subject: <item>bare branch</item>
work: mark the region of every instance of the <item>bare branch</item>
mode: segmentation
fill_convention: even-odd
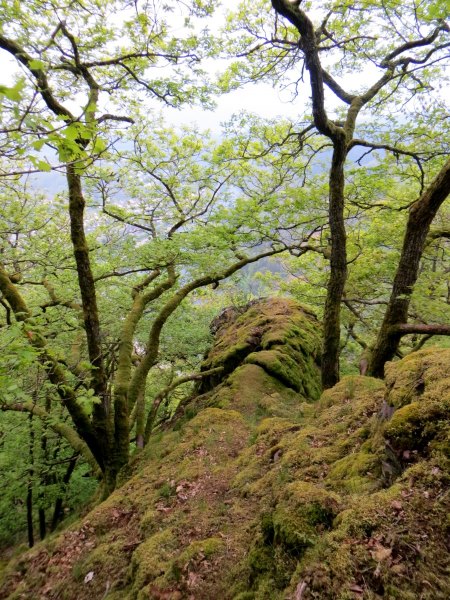
[[[391,327],[391,331],[399,334],[403,336],[411,334],[442,335],[450,335],[450,325],[440,324],[415,324],[406,323],[402,324],[398,324]]]

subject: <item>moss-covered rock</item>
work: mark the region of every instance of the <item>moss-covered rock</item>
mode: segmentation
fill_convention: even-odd
[[[225,375],[207,383],[200,394],[177,412],[175,423],[156,433],[130,470],[132,474],[114,494],[75,525],[44,542],[9,565],[5,573],[0,596],[11,599],[34,598],[77,600],[126,600],[163,599],[284,600],[295,597],[304,600],[402,599],[444,600],[450,596],[450,575],[448,569],[449,460],[450,350],[427,349],[386,366],[387,382],[359,376],[347,377],[315,402],[318,388],[318,331],[316,319],[294,302],[279,299],[254,303],[245,310],[232,311],[217,327],[218,337],[204,367],[225,365]]]
[[[303,394],[309,400],[317,399],[320,394],[320,378],[318,364],[321,344],[320,339],[320,326],[314,314],[294,301],[281,298],[277,298],[249,304],[248,310],[234,312],[218,330],[215,343],[202,368],[206,370],[216,367],[223,367],[223,372],[212,379],[204,379],[199,387],[199,393],[203,393],[216,385],[244,362],[259,365],[272,377],[279,380],[283,385]]]

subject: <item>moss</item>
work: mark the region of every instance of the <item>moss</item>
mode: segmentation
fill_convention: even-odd
[[[285,385],[304,394],[308,399],[316,399],[320,392],[320,374],[315,360],[320,352],[319,326],[314,316],[292,300],[278,298],[260,302],[242,314],[229,327],[220,330],[218,338],[203,366],[203,371],[218,366],[224,367],[221,379],[229,374],[244,362],[259,365],[271,375],[277,378]],[[205,381],[199,391],[211,389],[211,382]],[[218,383],[216,378],[214,385]]]
[[[446,441],[448,440],[448,416],[450,413],[450,398],[437,401],[416,401],[403,407],[395,412],[385,431],[385,435],[392,443],[397,450],[402,451],[406,450],[422,452],[426,450],[430,442],[441,434],[445,434],[441,437]]]
[[[450,381],[448,351],[427,350],[388,366],[388,388],[379,380],[358,376],[346,377],[314,403],[298,393],[270,373],[267,365],[243,362],[215,388],[185,404],[175,432],[171,425],[157,433],[132,467],[130,478],[104,503],[91,512],[86,519],[53,540],[51,545],[39,545],[6,572],[7,581],[0,591],[4,598],[41,597],[45,585],[52,585],[47,600],[104,597],[114,600],[172,599],[277,600],[298,597],[300,588],[303,600],[337,600],[389,598],[447,600],[450,586],[445,540],[449,532],[449,409]],[[209,360],[226,356],[227,344],[239,346],[244,329],[254,335],[252,352],[299,359],[296,367],[284,358],[282,366],[305,387],[309,376],[302,364],[317,369],[314,354],[317,350],[314,319],[292,302],[281,301],[254,304],[245,314],[237,314],[230,330],[223,326]],[[383,479],[382,470],[389,461],[401,464],[394,477]],[[383,400],[397,408],[390,420],[379,418]],[[95,577],[86,585],[83,577],[92,570]]]
[[[375,488],[374,483],[381,473],[381,467],[379,458],[375,455],[361,451],[347,456],[334,462],[332,467],[327,476],[326,480],[329,485],[332,484],[335,489],[344,490],[350,493],[361,493]]]
[[[268,374],[277,379],[282,383],[298,392],[303,391],[302,378],[303,374],[299,371],[297,361],[291,356],[285,352],[276,349],[272,350],[265,350],[249,355],[246,360],[249,363],[255,364],[262,367]]]
[[[129,575],[133,582],[132,590],[137,593],[150,582],[162,582],[170,569],[171,560],[177,548],[176,536],[172,530],[168,528],[153,535],[140,545],[133,554],[131,561]]]
[[[346,376],[337,384],[332,388],[325,391],[320,398],[319,409],[323,409],[332,406],[351,405],[354,411],[355,406],[363,406],[371,405],[374,398],[377,402],[382,399],[385,386],[381,380],[369,377],[355,376]]]
[[[171,563],[171,576],[177,581],[179,581],[190,571],[191,565],[194,566],[196,562],[200,561],[209,560],[216,554],[221,553],[224,549],[224,540],[216,537],[212,537],[206,539],[194,541],[177,556]]]
[[[385,378],[387,389],[387,402],[396,408],[400,408],[418,399],[427,392],[433,394],[433,388],[439,387],[441,396],[449,393],[450,387],[450,375],[448,367],[450,363],[450,349],[441,349],[430,347],[411,354],[400,361],[388,363],[385,367]]]
[[[98,546],[90,552],[88,556],[75,564],[72,571],[74,579],[82,586],[87,586],[92,597],[100,597],[105,593],[105,589],[113,591],[123,590],[127,583],[127,572],[130,555],[130,553],[124,550],[125,541],[122,539],[115,541],[108,540]],[[84,583],[86,576],[91,572],[93,576],[89,583]]]
[[[317,485],[303,481],[296,481],[285,486],[283,493],[272,516],[273,530],[273,542],[282,544],[293,553],[299,554],[307,547],[313,544],[315,539],[320,532],[330,528],[333,520],[338,511],[340,500],[336,494],[329,492]]]

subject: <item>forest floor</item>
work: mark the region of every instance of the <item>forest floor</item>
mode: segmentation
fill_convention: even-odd
[[[357,599],[446,600],[450,595],[449,546],[449,511],[450,350],[427,348],[387,366],[385,381],[360,376],[348,377],[319,397],[320,328],[314,316],[291,300],[266,300],[227,316],[219,325],[215,343],[203,367],[225,366],[222,377],[204,381],[193,399],[180,408],[169,426],[155,434],[147,448],[132,461],[117,491],[74,524],[12,561],[6,569],[0,595],[10,599],[125,599],[209,600],[213,598],[240,600],[348,600]]]

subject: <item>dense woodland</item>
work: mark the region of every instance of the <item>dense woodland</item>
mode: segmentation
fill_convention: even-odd
[[[11,80],[0,85],[0,409],[0,547],[27,540],[30,547],[95,494],[105,499],[115,488],[119,472],[152,440],[152,433],[189,397],[195,382],[214,373],[214,369],[200,372],[200,364],[211,342],[210,322],[224,307],[245,303],[258,296],[288,295],[312,309],[323,323],[321,366],[323,389],[332,388],[344,374],[360,372],[382,378],[385,363],[417,351],[429,343],[447,346],[450,329],[450,147],[449,122],[450,4],[448,0],[331,0],[327,1],[247,0],[230,4],[198,0],[163,2],[142,0],[0,0],[0,58],[11,67]],[[233,107],[236,114],[213,133],[193,125],[171,126],[173,116],[195,105],[212,112],[218,97],[266,82],[289,102],[289,118],[278,116],[282,107],[274,104],[272,120]]]

